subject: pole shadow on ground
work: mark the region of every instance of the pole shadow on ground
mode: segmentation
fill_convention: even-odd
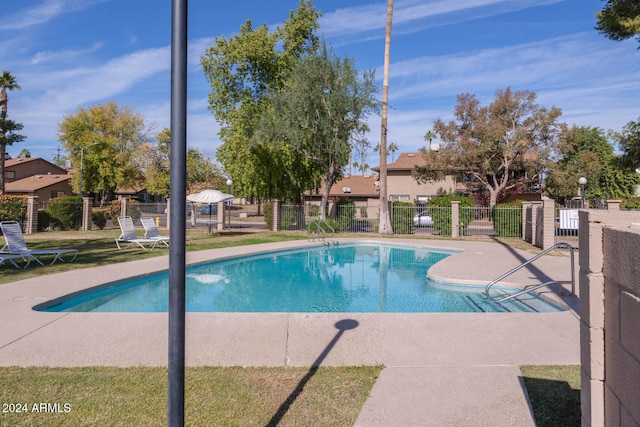
[[[355,329],[359,324],[355,319],[344,319],[335,323],[334,326],[338,329],[337,333],[326,347],[314,362],[308,372],[300,381],[296,387],[278,409],[272,418],[266,425],[266,427],[274,427],[278,425],[294,402],[303,391],[306,384],[307,384],[317,371],[319,367],[341,337],[344,332],[348,330]]]

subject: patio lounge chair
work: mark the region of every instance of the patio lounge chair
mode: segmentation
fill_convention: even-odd
[[[121,243],[127,243],[126,249],[127,248],[134,244],[146,251],[148,249],[153,250],[158,243],[158,240],[144,237],[141,238],[137,236],[132,218],[129,215],[124,217],[118,217],[118,222],[121,229],[121,234],[115,240],[118,249],[122,249]]]
[[[19,258],[21,259],[25,259],[24,255],[19,254],[5,253],[0,253],[0,265],[4,264],[5,261],[9,261],[14,267],[19,268],[20,268],[16,263],[14,260]],[[27,266],[31,259],[27,259]]]
[[[145,230],[144,238],[153,239],[158,241],[158,244],[166,245],[168,248],[169,244],[170,237],[161,235],[159,231],[153,218],[151,217],[141,217],[140,220]],[[186,240],[188,244],[192,243],[193,238],[189,236],[186,236]]]
[[[26,268],[31,261],[35,261],[41,265],[44,265],[37,256],[44,255],[53,255],[54,257],[51,264],[58,260],[64,263],[63,254],[73,254],[73,257],[68,262],[74,261],[78,254],[78,249],[29,249],[24,239],[20,224],[15,221],[1,221],[0,226],[5,239],[5,245],[0,251],[1,253],[18,255],[23,257],[27,261]]]

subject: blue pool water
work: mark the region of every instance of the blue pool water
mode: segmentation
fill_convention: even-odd
[[[362,243],[307,248],[242,257],[191,267],[186,270],[186,309],[190,312],[449,312],[556,311],[560,309],[533,296],[527,296],[523,300],[497,305],[489,301],[481,294],[485,287],[443,284],[431,281],[426,277],[427,269],[455,252],[451,251],[383,244]],[[44,311],[67,312],[168,312],[168,274],[164,273],[101,287],[83,294],[50,302],[36,308]]]

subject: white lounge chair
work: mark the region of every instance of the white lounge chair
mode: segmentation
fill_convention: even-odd
[[[140,220],[145,230],[144,238],[157,240],[159,245],[160,244],[164,245],[168,248],[170,237],[161,235],[156,225],[155,220],[151,217],[141,217]],[[193,239],[191,236],[186,236],[186,243],[191,244]]]
[[[25,259],[25,257],[20,254],[4,253],[0,253],[0,265],[4,264],[5,261],[9,261],[15,268],[20,268],[16,263],[14,260],[17,259]],[[30,259],[26,259],[27,264],[25,266],[29,264],[31,260]]]
[[[133,220],[129,215],[124,217],[118,217],[118,222],[121,229],[121,234],[115,240],[118,249],[122,249],[121,243],[125,243],[128,245],[124,248],[127,248],[134,244],[146,251],[148,249],[153,250],[158,243],[158,240],[144,237],[141,238],[137,236]]]
[[[24,239],[20,224],[16,221],[1,221],[0,225],[5,241],[5,245],[0,252],[5,253],[16,254],[23,257],[27,263],[24,267],[27,267],[31,261],[35,261],[41,265],[44,265],[37,256],[44,255],[53,255],[54,257],[51,264],[58,260],[64,263],[63,254],[73,254],[73,257],[68,262],[74,261],[78,254],[78,249],[29,249]]]

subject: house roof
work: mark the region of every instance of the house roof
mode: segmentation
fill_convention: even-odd
[[[45,163],[49,167],[57,171],[62,174],[66,174],[67,170],[46,160],[38,157],[33,158],[14,158],[5,160],[5,168],[9,168],[30,163]]]
[[[35,175],[15,181],[5,183],[5,191],[8,193],[23,193],[36,191],[71,179],[71,175],[67,174],[49,174],[45,175]]]
[[[416,166],[422,166],[426,165],[421,153],[401,153],[396,161],[387,164],[387,170],[412,170],[416,168]],[[377,166],[371,169],[379,173],[380,168],[381,167]]]
[[[378,179],[378,175],[348,175],[334,184],[331,189],[329,196],[334,197],[343,197],[347,196],[356,197],[354,196],[376,198],[380,195],[375,184]],[[324,186],[322,186],[315,195],[323,194],[324,190]]]

